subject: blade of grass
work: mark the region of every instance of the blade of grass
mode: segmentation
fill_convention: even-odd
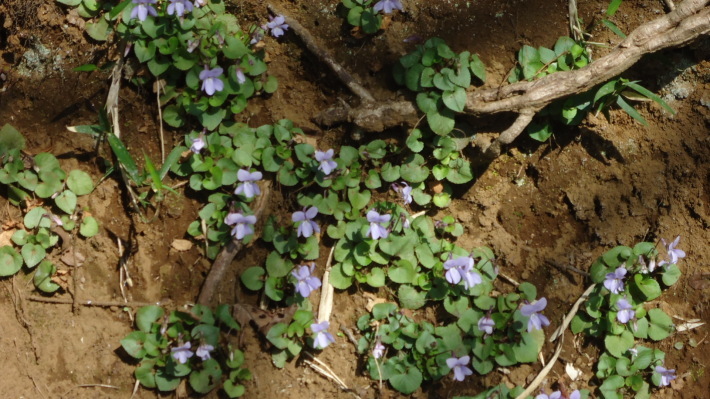
[[[124,168],[132,180],[138,185],[142,185],[144,180],[141,176],[136,163],[120,139],[113,134],[107,134],[109,144],[111,147],[119,162]]]
[[[618,96],[616,101],[618,105],[632,117],[647,127],[648,125],[647,121],[639,114],[637,110],[630,105],[620,96]]]
[[[662,98],[645,88],[639,85],[634,82],[629,82],[625,85],[630,88],[647,97],[656,102],[669,112],[674,115],[676,114],[676,111],[669,106]]]

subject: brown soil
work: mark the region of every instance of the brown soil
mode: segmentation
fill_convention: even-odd
[[[530,281],[551,301],[546,313],[553,323],[561,318],[585,288],[582,276],[550,266],[554,262],[586,269],[594,258],[611,246],[682,236],[681,247],[689,254],[680,264],[684,278],[656,303],[673,316],[710,322],[710,283],[690,284],[710,271],[710,134],[710,67],[706,43],[647,57],[625,75],[662,94],[679,113],[670,115],[651,102],[636,106],[650,124],[644,127],[619,110],[611,112],[611,120],[590,116],[579,129],[560,130],[549,143],[541,144],[523,138],[487,168],[478,171],[476,182],[459,189],[450,210],[467,229],[458,244],[464,247],[489,245],[502,261],[502,271],[513,279]],[[100,179],[103,165],[90,138],[68,132],[64,126],[94,123],[110,83],[105,73],[72,73],[73,66],[102,61],[110,50],[85,37],[77,20],[54,1],[6,0],[0,4],[0,71],[8,77],[0,82],[0,125],[11,123],[27,137],[29,153],[47,151],[57,155],[66,168],[80,168]],[[403,1],[408,13],[397,15],[388,31],[362,42],[348,38],[341,19],[333,14],[338,0],[273,1],[305,26],[382,101],[400,96],[390,78],[389,66],[415,45],[402,40],[414,35],[443,37],[455,51],[468,50],[479,54],[488,67],[490,85],[498,84],[513,65],[516,50],[523,44],[551,46],[559,36],[567,34],[567,2],[535,0],[495,1]],[[0,281],[0,356],[6,365],[0,387],[4,397],[49,398],[129,398],[134,387],[134,364],[118,343],[133,328],[128,312],[121,308],[84,307],[73,313],[71,306],[29,301],[34,292],[28,277],[22,273]],[[128,267],[134,284],[126,289],[129,301],[165,301],[174,308],[194,301],[210,265],[196,246],[183,253],[170,248],[173,239],[183,238],[200,205],[192,196],[169,197],[155,222],[144,225],[132,213],[120,179],[107,178],[80,204],[100,220],[102,233],[88,240],[78,240],[76,249],[88,258],[77,274],[77,297],[97,301],[122,301],[119,285],[117,238],[133,247]],[[353,100],[351,94],[304,47],[292,32],[280,40],[268,39],[270,72],[279,78],[280,88],[271,98],[254,100],[241,118],[254,126],[289,117],[315,139],[339,146],[350,141],[346,128],[323,131],[310,118],[341,99]],[[245,328],[241,342],[255,379],[247,384],[247,398],[306,397],[322,398],[353,397],[296,360],[280,371],[272,366],[263,342],[251,328]],[[707,326],[674,335],[658,344],[667,354],[666,364],[676,369],[680,378],[657,395],[664,398],[706,398],[709,384]],[[120,96],[124,138],[138,158],[143,149],[154,159],[160,158],[156,105],[151,92],[125,84]],[[337,337],[337,342],[318,356],[363,398],[377,397],[376,384],[364,375],[362,362],[346,337]],[[541,367],[535,364],[454,384],[447,378],[422,388],[412,396],[436,398],[475,393],[501,381],[522,384]],[[625,1],[615,20],[625,32],[664,12],[661,2],[653,0]],[[561,357],[585,371],[576,387],[584,388],[593,376],[595,345],[580,339],[567,341]],[[256,246],[236,259],[238,270],[224,282],[220,302],[255,301],[237,284],[238,272],[262,261],[265,252]],[[362,289],[336,294],[332,324],[352,326],[366,304]],[[268,13],[263,1],[247,0],[234,7],[239,18],[249,23],[262,21]],[[598,0],[580,3],[579,16],[587,23],[599,18],[607,3]],[[511,122],[506,116],[473,122],[481,133],[498,132]],[[21,220],[21,213],[0,196],[0,218],[3,223]],[[597,26],[593,41],[614,44],[619,39]],[[166,147],[182,141],[184,132],[167,130]],[[565,374],[561,362],[548,377],[548,387]],[[270,212],[290,207],[276,196]],[[149,398],[162,395],[140,388],[135,397]],[[382,397],[400,396],[387,388]],[[695,348],[688,344],[691,339],[702,343]],[[58,297],[72,298],[66,291]]]

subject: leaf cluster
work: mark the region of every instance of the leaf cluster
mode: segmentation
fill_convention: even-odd
[[[69,233],[78,228],[78,233],[87,238],[97,235],[99,227],[96,219],[77,208],[78,197],[90,194],[94,188],[93,180],[86,172],[79,170],[72,170],[68,173],[62,169],[56,157],[48,153],[40,153],[32,157],[22,154],[21,150],[24,146],[24,140],[19,132],[10,125],[5,125],[0,132],[0,145],[6,150],[0,158],[0,185],[6,187],[10,202],[17,206],[34,204],[39,200],[39,206],[35,205],[25,213],[23,220],[24,228],[15,231],[11,239],[19,251],[9,244],[0,248],[0,276],[10,276],[15,274],[25,265],[29,269],[35,269],[33,280],[36,288],[43,292],[53,293],[61,287],[52,280],[57,268],[47,257],[59,241],[59,236],[53,229],[60,228]]]
[[[373,7],[378,0],[342,0],[339,5],[344,16],[349,25],[354,27],[367,35],[371,35],[376,33],[381,29],[383,29],[383,23],[384,17],[382,13],[374,11]]]
[[[393,73],[395,81],[400,85],[404,85],[410,90],[418,93],[416,101],[419,109],[426,114],[428,127],[438,135],[445,136],[452,132],[455,126],[455,112],[462,112],[466,103],[466,91],[475,78],[485,83],[485,67],[478,56],[467,51],[457,54],[440,38],[431,38],[410,53],[400,58],[399,62],[394,66]]]

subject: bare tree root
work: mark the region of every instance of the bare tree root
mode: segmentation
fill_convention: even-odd
[[[476,116],[506,112],[513,112],[519,114],[514,123],[487,147],[483,149],[485,158],[498,157],[503,146],[514,141],[527,126],[535,113],[554,101],[571,95],[584,92],[619,75],[628,69],[644,55],[670,48],[683,46],[703,35],[710,33],[710,0],[686,0],[670,13],[641,25],[627,36],[611,53],[578,70],[558,72],[531,82],[525,81],[501,87],[473,91],[468,94],[464,113]],[[362,105],[358,108],[340,107],[326,110],[316,117],[316,122],[327,126],[350,121],[366,131],[379,132],[383,129],[400,125],[413,126],[418,119],[416,107],[412,103],[386,101]]]
[[[244,246],[241,240],[232,239],[220,252],[217,256],[204,282],[198,297],[197,303],[205,306],[209,305],[217,289],[220,282],[222,281],[234,258]],[[266,184],[261,189],[262,192],[258,199],[254,208],[254,214],[259,221],[268,202],[271,190],[270,185]]]

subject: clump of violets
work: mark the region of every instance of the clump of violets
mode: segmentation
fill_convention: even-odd
[[[177,362],[181,364],[185,364],[194,354],[191,350],[191,344],[189,341],[180,346],[175,348],[171,348],[171,355]]]
[[[477,324],[478,329],[483,332],[487,335],[491,335],[493,332],[495,325],[495,324],[490,315],[487,315],[487,316],[480,318]]]
[[[373,8],[374,12],[378,12],[382,11],[386,14],[391,14],[395,9],[398,10],[403,11],[403,7],[400,0],[380,0]]]
[[[460,358],[452,357],[446,359],[446,363],[449,368],[453,370],[454,374],[453,379],[460,382],[464,380],[466,376],[470,375],[474,372],[468,367],[470,360],[470,356],[467,355]]]
[[[278,15],[274,17],[270,17],[270,21],[266,24],[264,30],[270,31],[271,35],[276,38],[282,36],[289,27],[289,25],[285,23],[285,17],[281,15]]]
[[[297,269],[292,271],[291,275],[296,279],[295,286],[296,291],[304,298],[308,297],[312,291],[316,290],[321,287],[321,281],[316,277],[311,275],[314,271],[315,266],[314,262],[309,265],[300,265]]]
[[[622,265],[611,273],[606,274],[603,284],[611,293],[618,294],[624,291],[624,286],[623,279],[627,272],[626,268]]]
[[[527,328],[527,331],[530,332],[534,330],[539,330],[546,326],[549,326],[550,322],[547,317],[539,313],[546,308],[547,302],[546,297],[541,297],[540,299],[532,303],[521,306],[521,312],[523,316],[529,317]]]
[[[144,22],[148,15],[155,17],[158,15],[156,9],[150,4],[156,4],[157,0],[132,0],[132,3],[136,5],[131,12],[130,17],[132,19],[138,18],[139,22]]]
[[[334,160],[333,162],[334,150],[330,149],[324,152],[322,151],[315,151],[315,158],[319,163],[318,170],[321,170],[326,176],[331,174],[333,170],[337,169],[337,164]]]
[[[208,96],[212,96],[216,92],[221,92],[224,88],[224,83],[221,79],[224,70],[220,67],[216,67],[210,70],[206,65],[199,75],[199,78],[202,82],[201,90],[203,90]]]
[[[310,238],[314,233],[320,233],[320,229],[317,223],[313,219],[318,213],[318,207],[312,206],[302,211],[298,211],[293,213],[292,217],[292,221],[297,224],[297,236],[301,237]]]
[[[329,327],[329,321],[324,321],[319,323],[313,323],[310,327],[315,335],[313,339],[314,340],[313,345],[314,349],[322,349],[326,348],[330,344],[335,342],[333,335],[327,331]]]
[[[468,289],[482,283],[482,279],[480,274],[474,270],[474,259],[470,257],[465,257],[451,258],[444,263],[444,269],[447,270],[445,277],[448,282],[454,285],[458,284],[463,280],[465,289]]]
[[[197,348],[197,349],[195,353],[202,361],[205,361],[211,358],[210,352],[214,350],[214,346],[204,343]]]
[[[678,260],[685,257],[686,253],[682,250],[675,248],[679,244],[680,236],[678,236],[669,244],[664,240],[666,239],[661,239],[662,244],[666,249],[668,256],[668,260],[664,260],[659,262],[659,266],[670,264],[677,264]]]
[[[389,224],[391,218],[391,214],[386,214],[380,215],[376,210],[372,209],[366,215],[367,220],[370,224],[366,235],[371,237],[372,239],[376,240],[380,238],[388,238],[389,232],[387,228],[387,224]]]
[[[254,172],[250,172],[244,169],[240,169],[237,173],[237,177],[240,183],[235,189],[234,194],[239,195],[243,195],[249,199],[254,197],[261,194],[260,189],[256,182],[262,180],[263,176],[261,172],[258,171]]]
[[[400,194],[405,204],[407,204],[407,205],[412,203],[413,199],[411,192],[412,192],[412,187],[407,184],[406,182],[402,182],[401,185],[396,184],[392,184],[392,187],[394,191]]]
[[[627,323],[635,317],[635,312],[632,306],[626,298],[619,298],[616,303],[616,307],[618,308],[617,319],[620,323],[625,324]]]
[[[185,12],[192,12],[193,8],[193,4],[188,0],[170,0],[170,3],[167,8],[167,15],[171,15],[175,14],[178,17],[182,17]]]
[[[245,216],[240,213],[229,213],[225,218],[224,222],[229,225],[233,227],[230,234],[237,239],[242,239],[246,236],[254,233],[253,227],[257,220],[255,215],[249,215]]]
[[[672,380],[676,379],[677,377],[675,374],[675,369],[666,369],[665,367],[661,366],[656,366],[655,368],[655,372],[660,374],[661,377],[660,386],[668,386]]]

